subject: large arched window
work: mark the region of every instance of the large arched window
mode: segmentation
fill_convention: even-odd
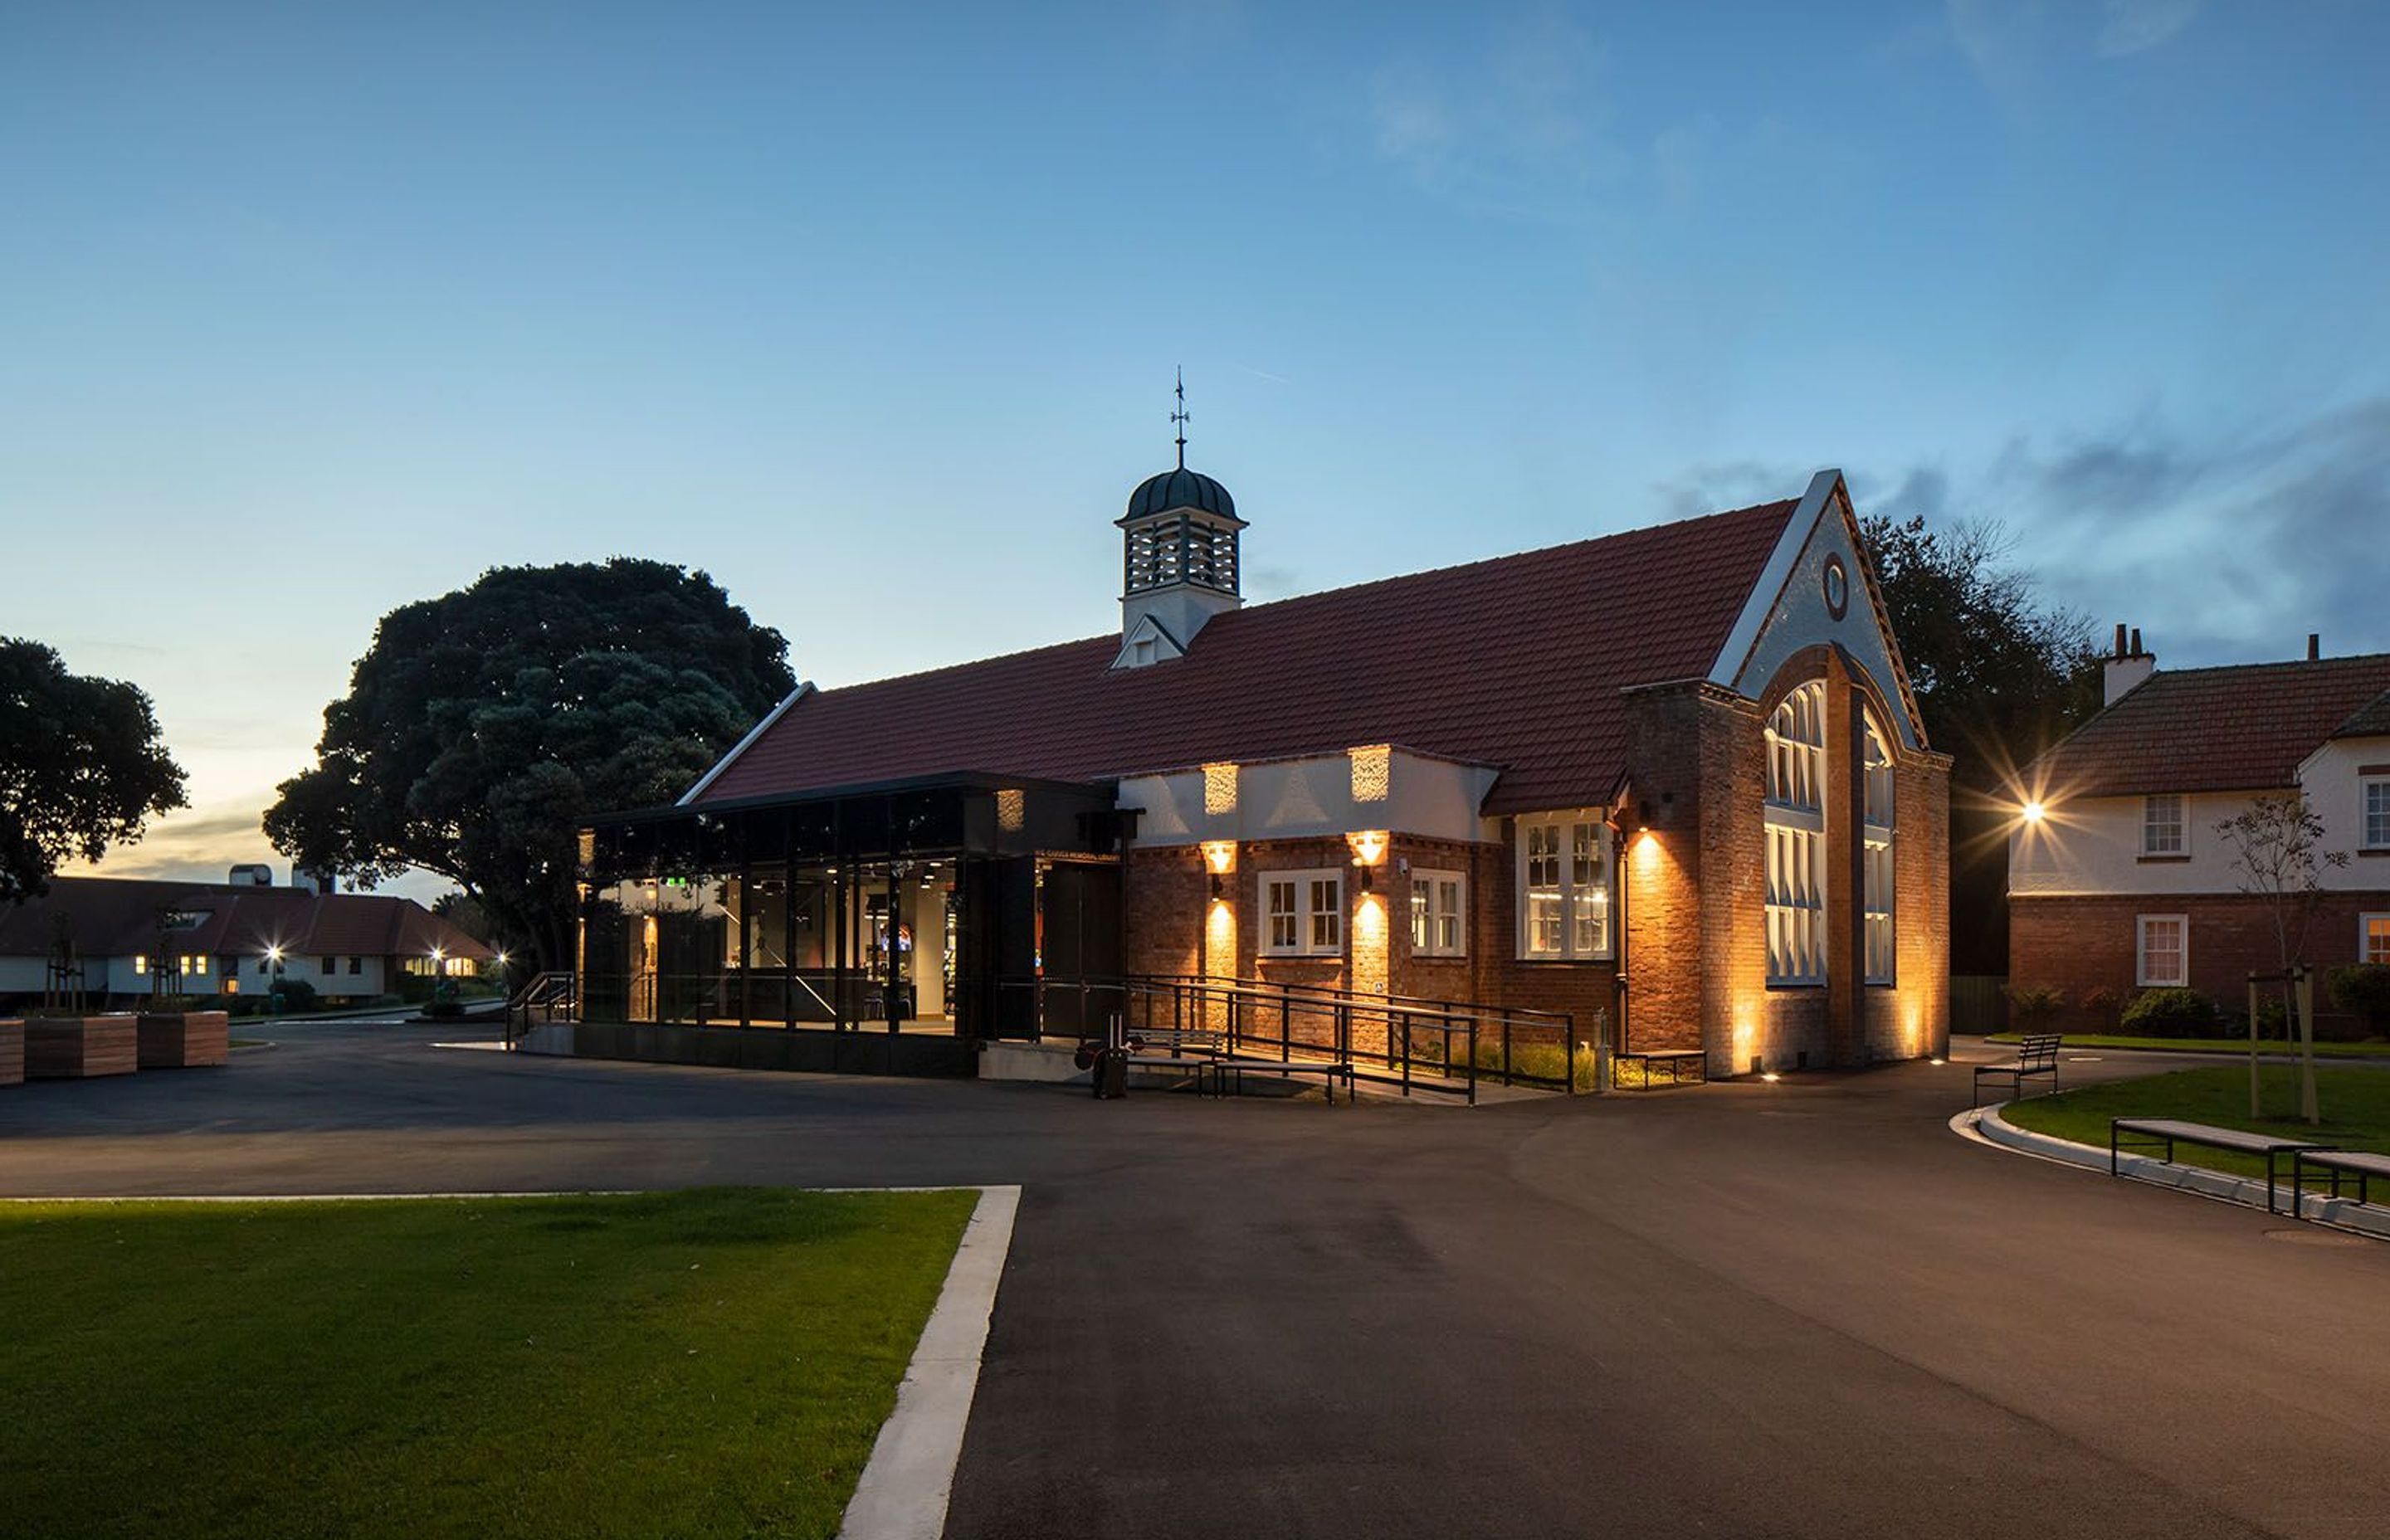
[[[1767,978],[1770,984],[1808,985],[1823,983],[1826,977],[1826,875],[1823,802],[1825,776],[1825,688],[1821,681],[1796,687],[1779,704],[1766,730],[1767,755],[1765,808]]]
[[[1870,710],[1863,718],[1865,789],[1864,828],[1864,913],[1866,980],[1871,983],[1890,983],[1895,979],[1896,953],[1895,938],[1895,818],[1894,764],[1887,738]]]

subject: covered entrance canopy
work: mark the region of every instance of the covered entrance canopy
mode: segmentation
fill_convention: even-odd
[[[1033,990],[1033,979],[1116,974],[1119,961],[1118,853],[1120,821],[1113,787],[964,773],[600,816],[580,834],[579,1011],[584,1021],[932,1033],[971,1038],[1032,1034]]]

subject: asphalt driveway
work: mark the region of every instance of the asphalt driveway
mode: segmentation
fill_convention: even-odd
[[[2390,1532],[2390,1247],[1963,1143],[1944,1125],[1969,1098],[1964,1063],[1623,1097],[1459,1109],[1200,1101],[1153,1093],[1101,1104],[1060,1088],[824,1078],[553,1060],[430,1046],[425,1027],[313,1026],[227,1069],[0,1092],[0,1193],[473,1190],[700,1185],[1022,1183],[1024,1198],[955,1492],[951,1536],[1960,1535],[2380,1535]],[[2069,1077],[2142,1072],[2130,1055],[2069,1064]]]

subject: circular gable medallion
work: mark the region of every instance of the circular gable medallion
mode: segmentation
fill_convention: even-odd
[[[1827,607],[1832,618],[1838,621],[1845,617],[1848,602],[1848,580],[1845,567],[1840,555],[1829,557],[1822,574],[1823,594]]]

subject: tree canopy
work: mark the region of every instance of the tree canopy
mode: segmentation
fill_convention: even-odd
[[[1936,530],[1920,517],[1898,520],[1879,516],[1864,520],[1863,532],[1930,741],[1953,756],[1950,848],[1952,969],[1960,974],[1997,975],[2008,972],[2007,828],[2022,788],[2017,772],[2100,707],[2101,671],[2091,626],[2084,617],[2040,602],[2031,572],[2011,564],[2013,542],[1996,522],[1965,522]]]
[[[2100,670],[2092,626],[2083,616],[2038,602],[2032,573],[2011,563],[2014,542],[1997,522],[1970,521],[1935,531],[1921,516],[1900,520],[1880,516],[1865,520],[1864,534],[1875,563],[1891,626],[1899,642],[1928,733],[1936,747],[1954,755],[1953,778],[1964,789],[1996,793],[2005,789],[2006,777],[2099,708]]]
[[[274,846],[307,868],[334,870],[366,887],[415,866],[451,878],[481,904],[497,932],[556,967],[571,957],[576,829],[590,814],[672,802],[793,687],[782,635],[753,622],[709,576],[671,564],[617,557],[603,563],[493,569],[466,589],[405,606],[383,617],[344,697],[328,706],[315,766],[283,783],[263,821]]]
[[[98,861],[111,845],[137,841],[148,818],[187,804],[184,773],[164,748],[149,697],[130,683],[72,674],[54,648],[30,640],[0,637],[0,902],[40,893],[58,866],[69,859]]]

